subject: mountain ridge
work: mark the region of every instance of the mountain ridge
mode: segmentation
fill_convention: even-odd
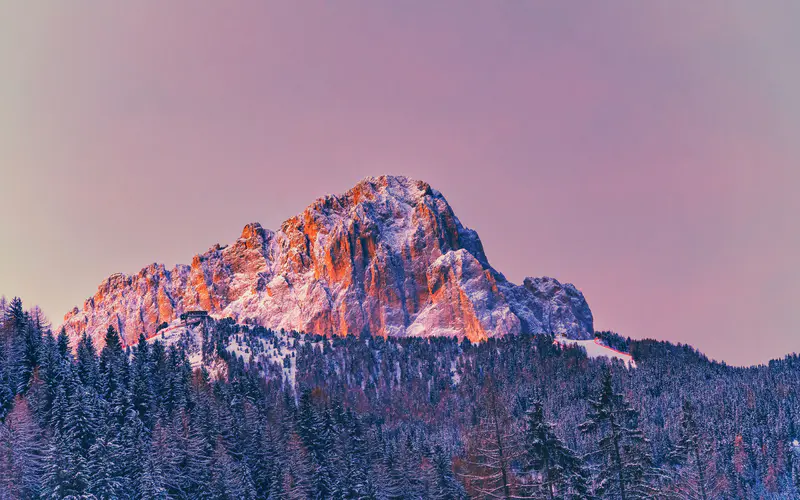
[[[74,343],[84,331],[100,343],[107,325],[115,326],[126,343],[134,343],[142,331],[150,338],[159,324],[171,321],[187,310],[202,309],[217,317],[228,317],[276,329],[295,330],[324,335],[457,336],[479,341],[492,337],[519,333],[555,333],[580,340],[593,334],[592,313],[579,289],[551,278],[526,278],[521,286],[512,283],[490,265],[478,233],[462,224],[442,194],[426,183],[401,176],[367,177],[344,194],[321,196],[300,213],[284,221],[277,232],[263,228],[258,222],[245,225],[239,238],[230,245],[216,245],[194,257],[189,265],[179,264],[170,270],[158,263],[148,265],[135,275],[113,274],[100,283],[97,293],[65,315],[64,326]]]

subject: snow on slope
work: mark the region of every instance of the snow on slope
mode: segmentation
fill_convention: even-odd
[[[289,384],[292,388],[296,388],[297,360],[297,348],[306,343],[305,335],[301,335],[297,338],[292,338],[288,333],[274,332],[274,338],[263,338],[255,337],[246,333],[238,333],[230,337],[226,350],[237,357],[242,357],[245,363],[251,366],[259,367],[259,372],[267,376],[262,368],[268,365],[276,364],[282,367],[282,375],[284,384]]]
[[[577,345],[583,348],[589,358],[605,357],[619,359],[629,368],[636,368],[636,363],[630,354],[619,351],[601,343],[599,338],[588,340],[576,340],[568,339],[562,336],[557,336],[554,342],[564,345]]]
[[[277,366],[283,383],[295,388],[297,369],[297,348],[311,342],[315,347],[320,343],[309,340],[305,334],[294,335],[283,331],[271,331],[268,337],[257,336],[246,325],[240,325],[242,330],[228,337],[225,350],[235,357],[242,358],[243,362],[268,379],[275,375]],[[228,375],[227,365],[223,359],[213,353],[203,356],[203,338],[214,330],[216,319],[210,318],[205,324],[191,325],[187,328],[181,320],[175,320],[146,341],[150,343],[158,340],[166,347],[176,345],[184,348],[193,371],[204,367],[212,380],[226,379]]]

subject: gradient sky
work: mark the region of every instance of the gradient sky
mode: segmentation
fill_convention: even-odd
[[[216,242],[231,243],[247,221],[274,228],[322,194],[343,192],[364,176],[396,172],[425,180],[444,193],[463,223],[479,231],[491,263],[514,281],[543,274],[574,283],[586,294],[598,329],[611,329],[635,338],[650,337],[690,343],[714,358],[737,364],[761,362],[800,349],[800,196],[800,29],[800,3],[793,1],[564,2],[356,1],[281,3],[246,1],[2,2],[0,12],[0,292],[39,305],[57,326],[66,311],[93,294],[101,280],[113,272],[136,272],[149,262],[184,263]]]

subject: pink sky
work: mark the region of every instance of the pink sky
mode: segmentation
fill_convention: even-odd
[[[93,294],[102,279],[113,272],[134,273],[149,262],[182,263],[217,242],[230,243],[250,220],[274,228],[322,194],[344,191],[364,176],[395,172],[426,180],[445,194],[463,223],[479,231],[491,263],[514,281],[543,274],[574,283],[587,295],[598,329],[611,329],[635,338],[649,337],[690,343],[714,358],[737,364],[761,362],[800,349],[800,232],[798,228],[800,173],[800,70],[797,2],[512,2],[332,2],[250,2],[137,2],[3,3],[0,10],[0,293],[40,305],[56,325],[67,310]]]

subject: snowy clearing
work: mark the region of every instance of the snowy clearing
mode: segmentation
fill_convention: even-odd
[[[628,368],[636,368],[636,364],[631,355],[614,349],[601,343],[598,338],[587,340],[577,340],[569,339],[559,336],[554,341],[562,345],[576,344],[584,348],[588,357],[592,358],[603,357],[615,358],[623,361]]]

